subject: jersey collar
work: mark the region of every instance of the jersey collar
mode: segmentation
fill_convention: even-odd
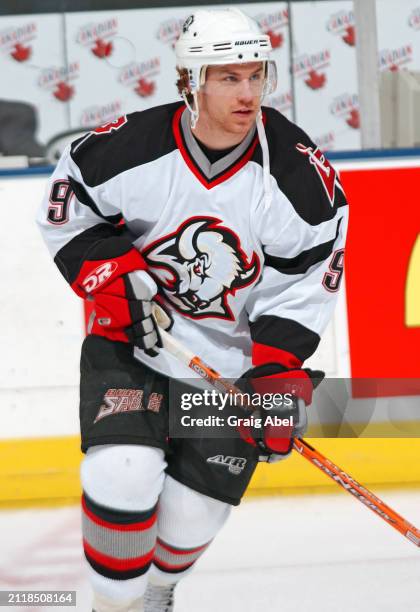
[[[245,138],[238,146],[225,156],[213,164],[209,161],[195,139],[192,133],[189,118],[189,113],[185,106],[181,106],[175,113],[173,120],[173,131],[176,143],[184,160],[189,168],[200,182],[208,189],[210,189],[228,179],[241,169],[249,160],[252,156],[258,141],[258,137],[256,133],[256,128],[251,129]]]

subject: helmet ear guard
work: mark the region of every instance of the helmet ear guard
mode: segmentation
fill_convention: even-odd
[[[272,94],[276,90],[277,86],[277,68],[276,63],[272,60],[268,60],[265,65],[265,79],[262,97]]]

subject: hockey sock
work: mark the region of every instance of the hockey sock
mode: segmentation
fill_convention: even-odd
[[[158,538],[151,572],[151,576],[158,578],[163,585],[177,582],[192,570],[196,561],[205,551],[228,517],[230,512],[230,505],[195,491],[168,475],[165,480],[164,486],[159,499],[158,526]]]
[[[104,507],[96,503],[84,493],[82,498],[83,520],[82,527],[84,552],[89,565],[100,575],[115,580],[124,581],[144,575],[150,567],[153,558],[156,540],[157,526],[157,507],[141,512],[123,511]]]
[[[179,548],[171,545],[158,538],[153,562],[157,569],[163,572],[173,574],[179,574],[191,568],[195,562],[207,548],[210,542],[198,547],[192,548]],[[175,580],[178,577],[174,576]]]

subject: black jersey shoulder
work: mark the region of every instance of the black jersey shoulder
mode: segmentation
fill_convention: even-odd
[[[274,109],[267,107],[262,107],[266,118],[265,128],[269,149],[271,174],[276,179],[279,189],[286,195],[299,215],[308,223],[312,225],[317,225],[334,217],[338,208],[347,204],[343,191],[340,187],[338,178],[330,193],[332,181],[327,178],[334,176],[335,171],[306,133],[283,115]],[[262,164],[261,147],[257,147],[254,161]],[[321,168],[311,161],[310,152],[320,158]],[[322,166],[326,167],[326,172],[322,171]]]
[[[183,103],[179,102],[151,108],[143,111],[131,113],[126,116],[126,121],[122,120],[107,125],[99,130],[83,136],[71,144],[71,157],[80,169],[85,184],[91,187],[99,185],[125,171],[135,167],[155,160],[177,149],[172,130],[172,119],[175,112]]]

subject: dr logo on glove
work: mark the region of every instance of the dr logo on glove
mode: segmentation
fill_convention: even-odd
[[[129,343],[143,350],[150,356],[156,356],[162,344],[153,310],[158,318],[160,328],[170,329],[173,321],[166,311],[154,301],[158,291],[157,285],[147,271],[147,264],[138,250],[134,248],[129,240],[125,238],[111,236],[97,244],[88,254],[72,286],[73,290],[81,297],[92,302],[94,308],[88,326],[88,333],[103,336],[110,340]],[[107,250],[115,255],[107,260],[102,256]]]

